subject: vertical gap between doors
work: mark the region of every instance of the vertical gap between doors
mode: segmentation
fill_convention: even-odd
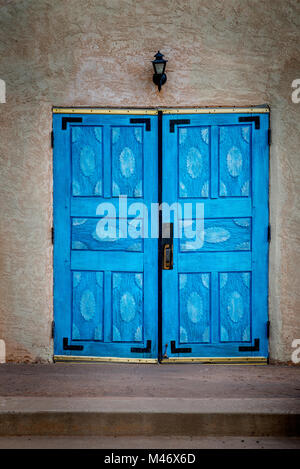
[[[162,214],[161,210],[158,211],[159,221],[159,228],[158,251],[158,361],[161,362],[162,358],[162,267],[161,269],[162,263]],[[162,200],[162,120],[163,116],[162,111],[158,111],[158,203],[160,207]]]

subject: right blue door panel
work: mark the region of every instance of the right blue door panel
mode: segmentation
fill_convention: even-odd
[[[267,327],[268,315],[267,303],[268,267],[268,139],[269,115],[219,114],[215,115],[195,114],[181,116],[169,114],[163,116],[163,163],[162,200],[170,204],[178,202],[184,214],[184,204],[204,204],[204,229],[196,242],[190,240],[189,229],[195,229],[197,221],[195,211],[189,219],[177,220],[173,212],[170,221],[174,223],[174,232],[183,229],[183,237],[173,239],[173,270],[162,270],[162,336],[163,348],[170,357],[232,357],[255,356],[268,357]]]

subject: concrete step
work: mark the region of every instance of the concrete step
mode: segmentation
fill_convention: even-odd
[[[145,437],[129,436],[122,437],[76,436],[36,436],[29,435],[25,436],[18,436],[0,437],[0,449],[99,449],[152,449],[172,449],[176,448],[176,450],[184,449],[300,449],[300,438],[294,437],[248,437],[242,436],[202,437],[184,436],[180,437],[164,436]]]
[[[139,397],[66,398],[56,397],[0,397],[0,436],[34,435],[39,436],[131,436],[191,436],[196,437],[207,436],[233,436],[300,437],[300,401],[295,398],[228,398],[224,399],[214,398],[161,398]]]

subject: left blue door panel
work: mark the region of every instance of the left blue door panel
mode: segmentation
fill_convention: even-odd
[[[125,237],[127,232],[136,227],[135,215],[123,222],[119,207],[120,195],[123,203],[145,203],[150,217],[150,204],[157,202],[157,116],[138,116],[149,119],[146,124],[142,122],[130,123],[130,116],[114,115],[53,114],[54,148],[54,312],[55,326],[54,355],[71,355],[104,357],[157,358],[157,239]],[[104,218],[108,214],[107,210],[112,210],[112,223],[104,224]],[[102,203],[108,203],[106,209]],[[147,348],[150,340],[152,346]]]

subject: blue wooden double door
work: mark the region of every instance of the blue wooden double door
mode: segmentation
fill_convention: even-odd
[[[54,162],[54,356],[59,357],[108,357],[124,359],[170,360],[175,359],[268,357],[268,352],[268,144],[269,117],[267,112],[182,113],[151,110],[140,111],[58,110],[53,113]]]

